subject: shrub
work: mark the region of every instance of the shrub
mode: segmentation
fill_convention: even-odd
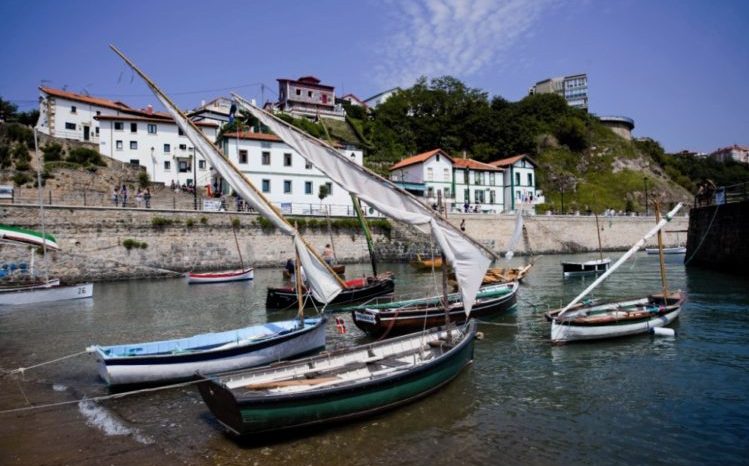
[[[236,229],[240,228],[241,224],[240,219],[238,218],[234,218],[231,220],[231,224],[234,229]]]
[[[188,228],[192,228],[194,225],[194,220],[192,219],[187,219],[186,224],[186,225]]]
[[[84,147],[81,147],[70,150],[66,159],[67,161],[81,165],[106,166],[106,165],[98,151]]]
[[[150,182],[149,176],[147,172],[145,171],[141,171],[138,175],[138,179],[139,187],[142,188],[146,188],[149,186]]]
[[[42,148],[43,156],[45,162],[62,161],[64,158],[64,152],[63,148],[60,144],[56,143],[51,143]]]
[[[147,247],[147,243],[138,241],[134,239],[129,238],[124,240],[123,239],[122,245],[129,251],[134,248],[136,249],[140,248],[141,249],[146,249]]]
[[[203,215],[200,219],[200,223],[204,225],[206,225],[208,223],[208,219],[204,216]]]
[[[26,173],[22,172],[17,172],[13,175],[12,179],[16,186],[21,186],[29,182],[33,181],[32,177]]]
[[[151,223],[154,228],[162,228],[168,226],[170,226],[177,222],[173,219],[155,216],[151,219]]]

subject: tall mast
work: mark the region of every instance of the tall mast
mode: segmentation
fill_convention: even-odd
[[[599,220],[597,214],[598,213],[595,213],[596,227],[598,240],[599,252],[599,256],[600,260],[603,260],[602,251],[601,238],[600,233]]]
[[[668,305],[668,296],[669,296],[667,279],[665,269],[665,263],[664,258],[663,245],[662,230],[659,230],[657,236],[659,252],[659,258],[660,272],[662,283],[664,298],[664,305]],[[660,222],[660,209],[659,202],[654,202],[655,208],[656,222]]]
[[[47,250],[46,244],[47,240],[46,237],[44,209],[43,204],[43,192],[42,185],[41,168],[43,164],[43,160],[39,153],[37,131],[36,126],[33,130],[34,138],[35,154],[37,158],[37,178],[38,196],[40,211],[40,219],[42,231],[43,264],[43,270],[45,283],[49,280]]]
[[[370,261],[372,266],[373,276],[377,277],[377,269],[375,253],[371,232],[362,211],[360,201],[358,197],[354,193],[350,193],[356,214],[366,238],[368,250],[369,250]]]

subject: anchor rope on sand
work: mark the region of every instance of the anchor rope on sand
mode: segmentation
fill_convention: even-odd
[[[85,397],[79,400],[74,400],[38,405],[33,405],[24,407],[5,410],[0,410],[0,415],[5,414],[34,410],[39,409],[43,409],[84,402],[85,401],[98,402],[112,399],[116,399],[139,394],[189,386],[201,382],[201,380],[194,380],[186,382],[163,386],[147,388],[125,392],[117,393],[108,395],[104,395],[92,397]]]
[[[4,376],[21,373],[22,375],[25,371],[39,367],[64,360],[84,354],[90,352],[90,347],[85,350],[69,355],[58,358],[26,367],[21,367],[11,370],[3,370],[3,374]]]

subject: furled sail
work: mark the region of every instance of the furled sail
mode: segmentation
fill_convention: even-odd
[[[200,153],[207,158],[211,165],[229,184],[238,194],[263,216],[273,223],[275,227],[292,237],[307,279],[307,284],[313,295],[318,301],[327,303],[333,300],[342,289],[337,279],[329,270],[318,256],[310,251],[309,247],[297,231],[230,161],[226,159],[197,126],[180,111],[162,91],[123,54],[116,47],[110,47],[137,73],[142,77],[154,94],[158,98],[175,120],[179,127],[194,146],[196,154]]]
[[[347,191],[355,194],[368,204],[387,216],[414,226],[425,232],[431,232],[444,254],[448,262],[453,266],[466,311],[470,312],[482,280],[494,254],[490,251],[467,236],[413,196],[387,180],[354,163],[331,146],[308,135],[259,108],[237,95],[233,94],[240,105],[302,156]]]

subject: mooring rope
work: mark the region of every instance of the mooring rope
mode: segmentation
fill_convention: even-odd
[[[20,373],[23,374],[25,371],[60,361],[88,353],[88,349],[69,355],[58,358],[26,367],[19,367],[19,368],[7,371],[4,371],[3,376]]]
[[[716,207],[712,218],[707,230],[701,239],[698,245],[695,249],[691,256],[686,260],[685,259],[684,265],[688,265],[689,263],[700,249],[706,238],[710,230],[717,215],[720,205],[716,203]]]
[[[202,380],[194,380],[186,382],[158,387],[153,387],[107,395],[103,395],[89,398],[83,398],[79,400],[72,400],[60,402],[29,406],[5,410],[0,410],[0,415],[5,414],[55,407],[83,402],[84,401],[91,401],[95,402],[121,398],[128,396],[151,392],[183,387],[193,385],[202,382]]]

